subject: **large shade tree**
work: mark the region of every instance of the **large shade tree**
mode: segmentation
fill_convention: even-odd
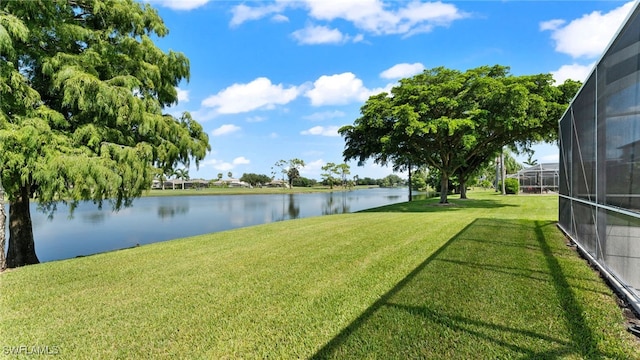
[[[10,231],[6,265],[13,267],[37,263],[29,206],[31,198],[35,198],[43,209],[53,211],[57,202],[70,202],[72,209],[79,200],[91,200],[101,205],[106,200],[116,209],[125,206],[151,186],[154,175],[159,171],[166,172],[180,164],[198,163],[210,148],[207,135],[199,124],[186,112],[178,117],[167,114],[163,109],[177,102],[176,85],[189,77],[189,61],[183,54],[170,51],[164,52],[155,45],[152,38],[165,36],[169,31],[156,11],[147,4],[130,0],[94,0],[44,1],[0,1],[0,177],[9,205]]]
[[[344,126],[339,130],[346,142],[344,153],[345,160],[356,159],[361,164],[369,158],[380,164],[391,164],[396,168],[425,165],[438,170],[441,176],[440,183],[441,203],[447,203],[449,178],[456,175],[465,188],[464,183],[484,163],[496,155],[504,146],[525,147],[536,141],[552,141],[557,135],[557,119],[568,102],[566,93],[578,88],[571,83],[563,88],[554,87],[551,75],[516,76],[510,75],[508,67],[497,65],[492,67],[484,66],[463,72],[442,67],[427,70],[411,78],[401,80],[399,85],[391,89],[391,94],[383,93],[370,97],[361,109],[361,117],[355,120],[353,125]]]

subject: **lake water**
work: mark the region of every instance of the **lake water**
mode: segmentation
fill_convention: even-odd
[[[348,213],[408,200],[408,189],[390,189],[376,188],[330,193],[251,195],[182,196],[168,197],[146,197],[135,200],[132,207],[113,212],[106,206],[101,210],[92,203],[81,203],[70,218],[67,206],[60,206],[51,221],[46,214],[36,211],[36,206],[32,204],[32,218],[36,252],[41,262],[63,259],[184,237],[285,220],[323,215]]]

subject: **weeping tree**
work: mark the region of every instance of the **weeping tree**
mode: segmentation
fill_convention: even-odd
[[[152,38],[164,36],[169,32],[156,11],[148,5],[132,0],[105,0],[43,1],[0,1],[0,176],[9,206],[9,245],[7,253],[7,267],[14,267],[37,263],[30,212],[30,201],[35,198],[43,210],[54,212],[56,202],[68,203],[72,209],[79,201],[90,200],[101,206],[106,200],[115,210],[128,205],[145,190],[150,188],[158,169],[166,173],[180,164],[187,166],[192,160],[197,165],[210,149],[207,134],[188,112],[178,117],[164,113],[164,109],[177,102],[176,85],[189,78],[189,61],[182,53],[164,52],[153,43]]]

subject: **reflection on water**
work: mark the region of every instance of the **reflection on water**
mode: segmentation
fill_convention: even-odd
[[[108,214],[106,212],[100,211],[94,211],[96,212],[92,212],[84,214],[82,216],[83,221],[92,224],[96,224],[102,222],[106,220]]]
[[[289,219],[296,219],[299,217],[300,213],[300,207],[296,205],[295,198],[294,194],[289,194],[288,199],[288,207],[287,207]]]
[[[190,207],[186,206],[174,206],[160,205],[157,212],[158,216],[162,219],[164,219],[169,217],[173,217],[177,215],[187,214]]]
[[[343,192],[300,194],[236,195],[161,197],[148,197],[134,200],[133,206],[114,213],[107,207],[100,209],[92,202],[80,203],[71,218],[67,216],[69,209],[61,203],[55,216],[51,221],[33,205],[32,216],[36,250],[41,262],[92,254],[172,239],[285,220],[332,214],[339,214],[362,210],[404,201],[407,189],[368,189]]]
[[[292,219],[296,219],[300,217],[300,209],[299,202],[297,202],[297,194],[284,194],[278,195],[281,200],[281,207],[279,208],[273,207],[271,212],[272,216],[271,217],[272,221],[282,221]]]
[[[326,201],[323,207],[322,212],[323,215],[330,215],[337,214],[348,213],[350,208],[349,205],[348,192],[341,192],[337,194],[331,193],[326,197]]]

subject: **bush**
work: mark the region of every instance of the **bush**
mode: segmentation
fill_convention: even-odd
[[[519,192],[519,183],[518,179],[512,178],[507,178],[505,181],[505,190],[506,194],[518,194]],[[502,185],[502,181],[499,184],[499,189],[501,189]]]
[[[493,183],[488,180],[482,180],[479,184],[479,186],[485,189],[493,188]]]

